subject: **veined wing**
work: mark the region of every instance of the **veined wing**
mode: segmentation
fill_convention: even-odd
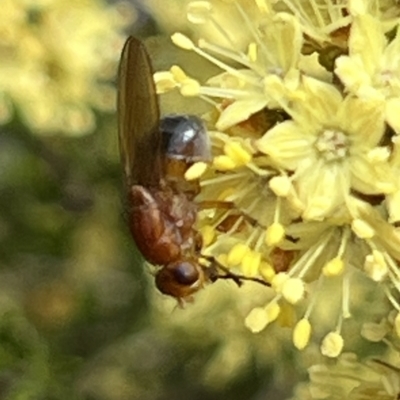
[[[118,119],[120,151],[127,185],[158,186],[161,176],[161,137],[159,129],[159,121],[160,117],[157,96],[153,79],[153,71],[149,56],[142,42],[130,36],[125,44],[120,61],[118,87]]]

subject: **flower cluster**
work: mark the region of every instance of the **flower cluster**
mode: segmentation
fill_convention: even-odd
[[[214,157],[211,165],[193,165],[186,179],[199,179],[201,187],[200,204],[213,205],[200,211],[198,226],[203,235],[205,255],[214,257],[223,265],[251,277],[260,276],[273,287],[274,294],[269,302],[253,309],[246,319],[246,325],[254,332],[259,332],[275,319],[282,319],[297,306],[304,305],[304,314],[293,322],[293,343],[299,350],[307,347],[313,330],[312,313],[326,285],[335,280],[342,287],[327,300],[338,305],[336,321],[322,341],[321,353],[329,357],[337,357],[343,350],[342,324],[351,314],[352,290],[353,277],[363,274],[382,287],[395,310],[400,311],[398,296],[400,289],[400,177],[400,8],[395,1],[338,0],[276,1],[255,0],[246,2],[246,8],[239,2],[197,1],[189,2],[187,16],[190,22],[209,27],[214,34],[212,42],[202,37],[196,43],[181,33],[172,34],[172,41],[181,48],[197,53],[221,69],[221,73],[203,84],[177,66],[154,74],[160,94],[177,88],[183,96],[199,96],[213,107],[204,118],[208,124]],[[236,29],[227,30],[217,17],[220,6],[237,22]]]
[[[110,111],[115,107],[115,90],[111,82],[115,75],[115,67],[123,41],[122,29],[134,18],[133,9],[121,5],[107,6],[100,0],[66,2],[61,0],[4,0],[1,4],[0,37],[0,125],[12,119],[14,109],[22,119],[23,123],[36,133],[43,134],[61,133],[78,135],[90,132],[94,129],[95,123],[94,109]]]
[[[398,399],[400,393],[399,344],[398,327],[396,327],[396,312],[392,312],[378,323],[365,323],[360,334],[371,342],[380,343],[382,352],[382,343],[387,345],[384,356],[379,358],[359,359],[355,354],[347,353],[340,356],[337,363],[330,363],[313,365],[308,370],[310,382],[297,385],[293,400],[324,399],[332,400],[345,398],[351,400],[387,400]]]
[[[353,353],[344,353],[338,360],[337,364],[329,366],[320,364],[309,367],[310,383],[307,385],[299,385],[292,400],[309,400],[314,399],[339,400],[343,399],[354,400],[390,400],[397,399],[400,392],[399,368],[380,360],[359,361]]]

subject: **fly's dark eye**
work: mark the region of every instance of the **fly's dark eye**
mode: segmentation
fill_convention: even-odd
[[[200,267],[193,262],[187,261],[179,261],[177,262],[171,263],[161,268],[156,274],[155,279],[157,288],[163,293],[178,298],[185,298],[198,290],[201,286],[204,277],[201,275],[202,271]]]
[[[198,270],[195,265],[189,262],[182,262],[173,265],[172,273],[177,283],[184,285],[191,285],[195,283],[199,280],[199,275]]]
[[[162,144],[164,152],[168,157],[188,162],[207,161],[211,159],[211,154],[209,141],[206,129],[200,118],[192,115],[171,115],[162,119],[160,123],[160,129],[162,133]]]

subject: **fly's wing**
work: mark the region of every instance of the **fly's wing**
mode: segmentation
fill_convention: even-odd
[[[160,180],[161,170],[160,154],[161,150],[161,138],[159,130],[159,110],[150,58],[142,42],[132,37],[129,37],[122,52],[119,69],[118,96],[118,107],[119,144],[126,182],[128,186],[136,185],[151,186],[157,186]]]

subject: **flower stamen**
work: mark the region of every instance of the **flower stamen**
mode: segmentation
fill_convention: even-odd
[[[187,37],[181,33],[175,33],[170,37],[174,44],[183,49],[193,51],[213,64],[232,75],[252,85],[262,87],[261,83],[258,79],[252,78],[242,73],[236,69],[230,66],[216,58],[204,51],[198,46],[197,46]]]
[[[272,63],[273,61],[271,58],[270,53],[265,45],[264,41],[262,39],[253,25],[250,20],[248,16],[244,11],[240,4],[236,1],[234,1],[234,4],[239,12],[246,25],[254,39],[259,47],[263,52],[264,56]]]
[[[292,276],[296,275],[300,278],[303,278],[311,267],[312,267],[315,261],[321,254],[333,234],[333,230],[331,230],[323,236],[318,243],[308,249],[306,253],[304,253],[302,257],[296,262],[289,272],[289,275]]]
[[[331,129],[326,129],[318,138],[315,145],[322,158],[329,162],[334,161],[341,160],[345,158],[348,152],[348,139],[346,135],[339,130]]]

